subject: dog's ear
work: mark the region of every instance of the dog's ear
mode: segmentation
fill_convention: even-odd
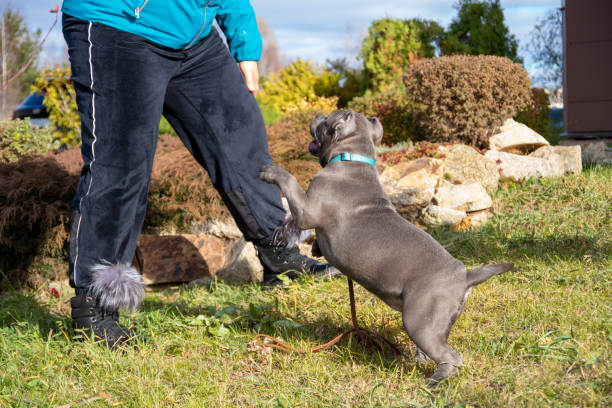
[[[321,114],[317,114],[314,119],[310,122],[310,131],[312,136],[314,137],[315,135],[316,130],[319,124],[325,120],[326,118],[325,116]]]
[[[354,131],[355,125],[355,113],[351,111],[335,111],[339,113],[333,124],[333,129],[334,141],[339,139]]]
[[[383,133],[383,129],[382,125],[380,121],[377,117],[369,117],[368,120],[371,126],[371,133],[374,144],[377,145],[382,141]]]

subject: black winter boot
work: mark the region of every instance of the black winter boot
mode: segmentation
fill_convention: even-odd
[[[117,311],[111,312],[99,307],[95,299],[87,294],[81,294],[71,298],[73,328],[83,330],[89,337],[94,337],[95,341],[104,341],[113,349],[131,340],[135,339],[135,333],[130,329],[118,323],[119,315]]]
[[[324,278],[330,278],[340,276],[341,272],[329,264],[322,264],[313,259],[300,254],[297,246],[288,247],[275,245],[272,240],[256,246],[258,257],[264,268],[264,284],[271,285],[276,285],[281,283],[277,275],[287,272],[286,276],[292,279],[297,278],[301,272],[319,279]]]

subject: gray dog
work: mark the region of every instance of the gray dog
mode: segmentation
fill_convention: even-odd
[[[367,118],[353,111],[338,110],[327,116],[319,115],[309,125],[314,140],[309,144],[309,151],[318,157],[323,168],[313,179],[305,193],[293,176],[278,166],[264,166],[260,172],[260,179],[278,185],[288,200],[292,216],[300,230],[315,228],[317,248],[333,266],[377,296],[394,309],[402,312],[403,327],[417,346],[417,359],[430,358],[437,363],[436,371],[427,381],[430,386],[455,373],[462,364],[462,357],[447,344],[449,331],[460,315],[473,287],[491,277],[512,270],[511,263],[492,265],[469,271],[429,235],[397,214],[380,184],[375,166],[375,145],[381,141],[383,133],[382,125],[377,118]]]

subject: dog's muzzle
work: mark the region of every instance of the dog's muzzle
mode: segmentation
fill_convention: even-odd
[[[316,141],[312,140],[314,141],[311,141],[308,147],[308,152],[314,156],[318,156],[319,147]]]

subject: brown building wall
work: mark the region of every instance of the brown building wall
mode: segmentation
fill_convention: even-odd
[[[564,118],[566,134],[612,133],[612,0],[565,0],[564,19]]]

